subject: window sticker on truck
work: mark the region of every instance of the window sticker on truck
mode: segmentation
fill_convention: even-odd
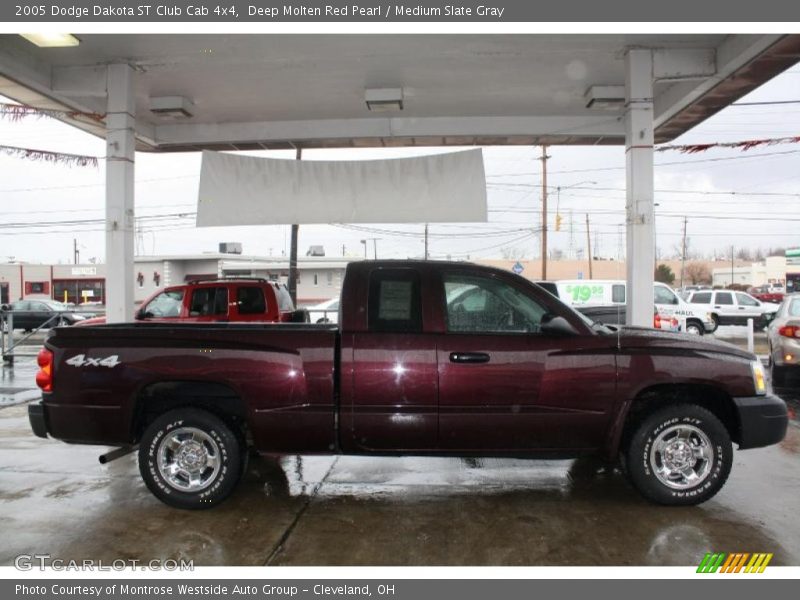
[[[119,359],[118,355],[112,355],[105,358],[88,358],[83,354],[79,354],[64,362],[66,364],[77,367],[102,367],[113,368],[122,363]]]
[[[603,290],[602,286],[594,285],[568,285],[566,289],[568,295],[572,295],[572,303],[583,303],[596,300],[601,301],[603,298]]]

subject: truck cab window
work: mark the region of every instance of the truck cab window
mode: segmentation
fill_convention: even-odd
[[[447,324],[447,332],[462,333],[522,333],[539,331],[542,317],[547,311],[543,306],[505,282],[494,278],[471,275],[449,274],[444,276]]]
[[[239,314],[260,314],[266,312],[266,303],[264,293],[262,288],[257,286],[240,286],[237,291],[237,296],[238,310]]]
[[[192,297],[190,308],[190,316],[202,316],[223,315],[227,314],[228,294],[227,288],[223,287],[207,287],[194,290]]]
[[[409,269],[382,269],[371,272],[369,285],[368,308],[369,330],[377,332],[417,333],[422,331],[420,285],[419,272]]]

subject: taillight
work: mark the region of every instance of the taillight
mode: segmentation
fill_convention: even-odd
[[[800,326],[792,325],[785,325],[787,326],[780,327],[778,331],[779,335],[786,337],[793,338],[800,338]]]
[[[659,314],[655,314],[654,317],[654,328],[659,329],[661,328],[661,318]]]
[[[52,392],[52,373],[53,353],[48,349],[44,347],[39,352],[37,356],[37,362],[40,369],[36,375],[36,383],[44,392]]]

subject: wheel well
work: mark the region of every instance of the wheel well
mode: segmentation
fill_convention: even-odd
[[[155,418],[168,411],[183,407],[197,408],[208,411],[221,419],[244,439],[246,435],[247,411],[243,399],[227,385],[202,381],[173,381],[155,383],[142,388],[136,398],[134,409],[133,430],[133,438],[138,441],[146,428]]]
[[[740,434],[741,428],[738,415],[733,402],[729,395],[722,390],[711,385],[697,384],[664,384],[650,387],[641,391],[632,402],[625,420],[621,442],[621,447],[625,448],[641,420],[656,410],[670,404],[693,404],[704,408],[716,416],[723,424],[734,442],[739,443],[741,438]]]

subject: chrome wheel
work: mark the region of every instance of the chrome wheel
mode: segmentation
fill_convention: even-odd
[[[194,427],[182,427],[174,430],[165,435],[158,448],[157,455],[157,464],[160,475],[172,487],[178,490],[188,492],[197,492],[206,488],[215,480],[221,468],[220,451],[217,443],[212,437],[202,430]]]
[[[650,455],[650,464],[653,472],[662,484],[673,489],[683,490],[695,487],[706,479],[712,471],[714,460],[714,450],[709,438],[703,431],[694,426],[686,424],[679,424],[667,428],[661,432],[651,446]]]

